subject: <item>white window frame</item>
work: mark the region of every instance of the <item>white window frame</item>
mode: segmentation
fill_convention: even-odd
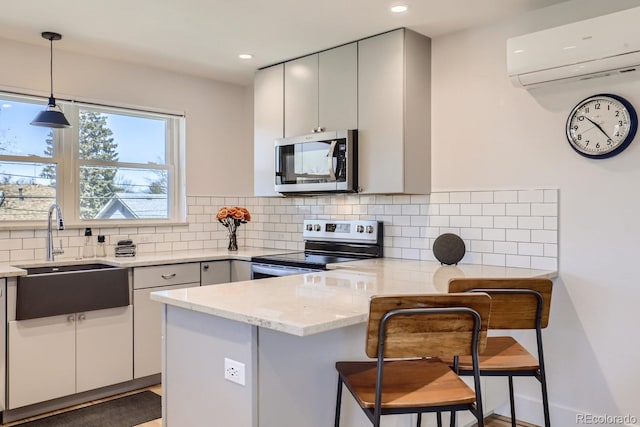
[[[9,161],[15,160],[30,163],[51,163],[57,165],[56,188],[57,203],[61,207],[66,227],[73,228],[92,226],[99,227],[144,226],[186,224],[185,131],[186,120],[183,115],[150,111],[143,109],[82,102],[64,101],[57,100],[57,104],[61,108],[71,125],[69,129],[53,129],[53,142],[54,152],[53,157],[0,156],[0,160]],[[80,218],[80,190],[79,181],[81,164],[94,166],[117,165],[116,167],[166,170],[169,174],[167,195],[168,199],[168,218],[100,220]],[[79,113],[81,109],[104,113],[123,114],[129,116],[167,119],[165,150],[165,165],[160,165],[120,162],[107,162],[79,159]],[[45,109],[48,99],[38,97],[2,92],[0,96],[20,102],[40,101]],[[16,228],[30,224],[45,224],[47,218],[44,214],[42,220],[0,221],[0,228]]]

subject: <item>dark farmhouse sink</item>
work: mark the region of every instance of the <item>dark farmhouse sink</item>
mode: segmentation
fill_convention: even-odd
[[[130,303],[127,269],[103,264],[79,264],[26,268],[28,275],[18,277],[18,282],[16,300],[16,319],[21,320],[117,307],[126,306]]]

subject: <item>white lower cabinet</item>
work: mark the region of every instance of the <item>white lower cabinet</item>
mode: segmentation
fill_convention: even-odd
[[[8,360],[9,372],[8,379],[9,409],[17,408],[132,379],[132,306],[18,321],[10,321],[8,327]]]
[[[251,261],[233,260],[231,262],[231,270],[230,272],[231,276],[230,278],[231,282],[244,281],[251,280]]]
[[[150,293],[157,291],[178,289],[199,286],[201,278],[200,265],[199,261],[190,263],[173,264],[139,267],[133,269],[133,292],[134,320],[133,335],[134,339],[133,348],[133,374],[135,379],[161,373],[162,313],[162,303],[150,300]]]
[[[185,284],[138,289],[133,291],[134,313],[134,378],[140,378],[159,373],[161,372],[162,318],[162,303],[150,299],[150,293],[158,291],[179,289],[199,286],[200,282]]]

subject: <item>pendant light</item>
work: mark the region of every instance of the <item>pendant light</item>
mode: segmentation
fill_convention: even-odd
[[[63,37],[60,34],[52,32],[42,32],[41,36],[50,41],[50,86],[51,90],[47,108],[39,113],[36,117],[30,124],[36,126],[55,128],[67,128],[71,126],[61,110],[59,106],[57,106],[53,93],[53,55],[52,46],[54,40],[59,40]]]

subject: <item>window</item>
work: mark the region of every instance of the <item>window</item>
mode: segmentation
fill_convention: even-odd
[[[0,93],[0,221],[18,221],[44,220],[49,206],[56,201],[61,205],[67,223],[133,221],[143,222],[174,221],[184,220],[185,195],[182,191],[184,178],[181,173],[181,129],[184,120],[178,116],[75,103],[60,103],[73,127],[66,129],[56,130],[31,126],[30,122],[47,102],[42,100]]]

